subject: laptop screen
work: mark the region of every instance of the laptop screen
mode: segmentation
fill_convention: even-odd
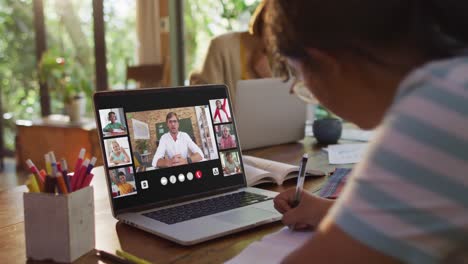
[[[114,211],[118,211],[151,204],[168,202],[227,189],[245,186],[245,180],[234,119],[226,86],[220,85],[203,86],[107,92],[96,93],[94,97],[95,109],[106,171],[106,175]]]

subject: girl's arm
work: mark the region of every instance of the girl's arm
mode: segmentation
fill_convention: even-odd
[[[125,149],[122,148],[122,151],[125,157],[124,163],[125,162],[126,163],[130,162],[130,158],[128,154],[126,153]]]

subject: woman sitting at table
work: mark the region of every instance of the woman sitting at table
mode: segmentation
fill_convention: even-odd
[[[262,1],[253,14],[250,22],[249,31],[243,32],[231,32],[216,37],[210,41],[209,47],[201,70],[193,72],[190,76],[190,84],[226,84],[230,90],[231,100],[235,101],[236,84],[238,80],[243,80],[264,78],[268,78],[272,76],[269,59],[266,52],[266,48],[263,38],[263,27],[264,23],[263,19],[264,7],[266,1]]]

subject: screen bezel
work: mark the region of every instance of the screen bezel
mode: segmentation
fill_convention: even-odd
[[[219,188],[196,194],[186,195],[176,198],[157,202],[153,202],[131,207],[130,208],[116,209],[112,193],[111,183],[109,177],[109,168],[106,162],[106,157],[104,149],[104,136],[99,119],[99,111],[104,100],[112,100],[112,98],[130,95],[140,95],[150,94],[154,95],[163,94],[168,94],[176,92],[199,93],[208,93],[212,90],[221,89],[225,92],[231,111],[233,108],[230,93],[226,85],[197,85],[195,86],[186,86],[162,88],[150,88],[131,90],[105,91],[95,92],[93,98],[97,129],[99,134],[99,143],[101,147],[101,153],[103,157],[104,174],[105,174],[109,198],[111,205],[113,216],[123,213],[146,210],[152,208],[162,207],[183,202],[190,200],[202,198],[247,187],[247,183],[245,174],[245,170],[242,158],[240,139],[237,136],[239,158],[240,164],[242,170],[241,174],[242,180],[241,184],[231,186],[223,188]],[[232,111],[231,115],[236,135],[238,135],[234,111]],[[135,166],[132,163],[135,175],[136,176]],[[125,104],[120,107],[125,108]]]

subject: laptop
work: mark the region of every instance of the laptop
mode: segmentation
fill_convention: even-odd
[[[278,220],[282,217],[274,208],[272,200],[278,193],[256,188],[247,187],[237,132],[237,128],[227,87],[223,85],[205,85],[201,86],[98,92],[94,94],[94,106],[105,168],[107,184],[113,216],[122,222],[183,245],[191,245]],[[227,133],[229,137],[223,137],[223,133]]]
[[[306,117],[306,104],[295,96],[289,93],[292,81],[286,82],[281,79],[273,78],[268,79],[241,80],[237,82],[235,112],[237,120],[239,137],[240,137],[242,149],[245,150],[285,143],[295,142],[304,138],[304,134]]]

